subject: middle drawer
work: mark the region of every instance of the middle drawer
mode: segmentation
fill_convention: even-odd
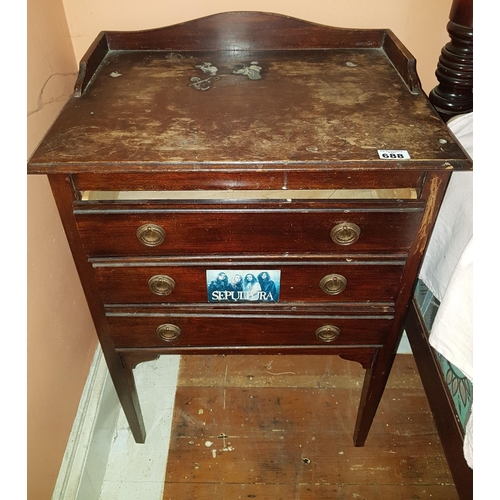
[[[105,304],[184,303],[279,302],[393,302],[397,294],[405,261],[391,260],[383,262],[371,260],[348,262],[344,259],[333,262],[310,262],[288,261],[230,264],[218,262],[198,264],[160,264],[153,262],[94,261],[93,265],[100,293]],[[241,285],[237,287],[236,278]]]

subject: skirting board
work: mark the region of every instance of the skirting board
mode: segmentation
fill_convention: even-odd
[[[406,331],[404,331],[397,351],[398,354],[412,354],[412,352],[408,337],[407,336]]]
[[[109,374],[100,346],[97,347],[83,392],[53,493],[52,500],[99,500],[102,483],[120,409],[119,401],[112,383]]]

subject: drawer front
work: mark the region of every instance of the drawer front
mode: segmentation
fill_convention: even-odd
[[[199,171],[193,171],[189,174],[175,174],[171,171],[167,173],[160,171],[153,173],[122,173],[118,175],[111,173],[82,173],[72,176],[73,184],[78,191],[111,191],[116,193],[122,191],[142,192],[147,191],[198,190],[229,190],[234,194],[235,190],[255,190],[257,185],[259,190],[282,190],[283,185],[287,185],[288,190],[297,190],[326,189],[330,190],[349,189],[420,189],[423,175],[421,171],[397,170],[374,172],[352,169],[348,172],[328,167],[321,171],[309,171],[305,172],[298,169],[280,172],[271,172],[258,168],[250,170],[244,169],[238,173],[218,171],[216,176],[212,173],[203,176]]]
[[[133,255],[166,256],[215,254],[230,255],[234,253],[256,254],[307,253],[335,254],[384,252],[403,253],[409,249],[422,217],[422,211],[418,202],[405,209],[391,209],[386,202],[380,210],[348,208],[327,210],[322,208],[278,209],[182,209],[124,213],[81,211],[74,213],[85,250],[90,257]]]
[[[164,316],[135,315],[132,317],[108,316],[108,322],[113,340],[117,348],[136,347],[168,347],[169,345],[183,347],[284,346],[315,346],[324,345],[338,346],[342,345],[353,346],[378,345],[382,344],[388,331],[392,324],[390,317],[360,318],[347,318],[339,316],[325,317],[290,317],[268,316],[264,318],[247,315],[231,315],[194,316],[187,315],[181,316],[172,315]]]
[[[234,302],[251,302],[253,298],[261,302],[313,302],[317,303],[340,302],[392,302],[398,293],[404,263],[400,260],[389,263],[365,262],[349,263],[343,262],[310,265],[274,263],[260,263],[258,268],[224,266],[215,264],[211,267],[196,265],[187,266],[127,265],[109,265],[94,263],[96,276],[102,298],[105,304],[181,303]],[[250,274],[257,278],[263,272],[274,274],[280,270],[280,281],[274,284],[279,297],[264,293],[254,297],[243,292],[239,295],[231,285],[211,287],[212,279],[206,277],[209,268],[211,277],[223,269],[229,285],[233,280],[235,275],[241,273],[243,280]],[[265,290],[264,284],[260,289]]]

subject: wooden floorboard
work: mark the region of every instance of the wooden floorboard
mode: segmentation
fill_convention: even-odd
[[[333,356],[241,356],[191,356],[182,358],[175,404],[164,492],[164,500],[223,498],[229,500],[242,498],[269,499],[330,499],[411,500],[415,499],[454,500],[458,498],[412,356],[399,354],[365,446],[357,448],[352,445],[352,436],[364,371],[359,364]]]

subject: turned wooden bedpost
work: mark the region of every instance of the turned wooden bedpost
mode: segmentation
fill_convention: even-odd
[[[436,74],[439,84],[429,93],[429,99],[445,122],[454,116],[472,111],[473,105],[473,0],[453,0],[447,30],[452,40],[443,47],[437,66]]]

